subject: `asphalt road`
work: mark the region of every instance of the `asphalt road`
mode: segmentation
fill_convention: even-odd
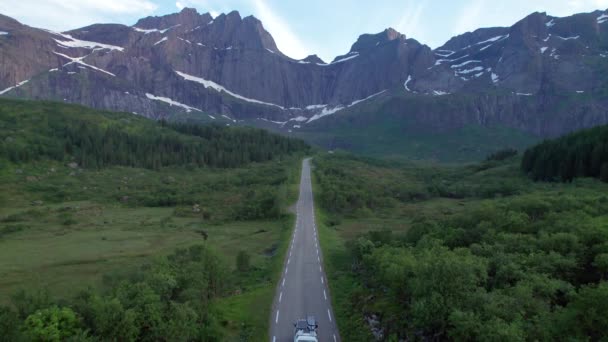
[[[310,170],[310,159],[303,160],[299,197],[297,205],[297,217],[296,224],[286,259],[282,275],[279,281],[271,314],[270,340],[274,342],[293,341],[294,333],[294,322],[298,319],[312,315],[316,318],[319,326],[318,331],[318,340],[324,342],[340,341],[339,335],[331,305],[331,300],[323,265],[323,259],[319,243],[315,220]]]

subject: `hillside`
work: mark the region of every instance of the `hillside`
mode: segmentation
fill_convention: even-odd
[[[293,221],[285,208],[295,200],[301,157],[310,150],[303,142],[285,138],[254,129],[163,123],[123,113],[101,112],[79,106],[56,103],[0,100],[0,233],[0,337],[10,340],[38,340],[50,335],[71,338],[145,340],[171,339],[178,336],[193,340],[224,340],[244,336],[266,336],[272,296]],[[61,321],[56,325],[41,324],[53,320]]]

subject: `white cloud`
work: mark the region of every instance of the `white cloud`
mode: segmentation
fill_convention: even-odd
[[[134,15],[141,17],[152,13],[159,7],[150,0],[106,0],[102,1],[96,0],[20,0],[16,1],[0,1],[0,13],[14,18],[28,25],[62,31],[92,24],[98,22],[123,22]]]
[[[265,28],[271,33],[275,40],[279,49],[284,53],[292,58],[301,59],[310,54],[309,49],[307,49],[303,42],[294,34],[288,24],[279,16],[274,12],[272,8],[268,6],[265,0],[252,0],[255,16],[262,21]]]

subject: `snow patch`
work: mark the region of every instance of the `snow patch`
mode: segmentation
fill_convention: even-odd
[[[579,91],[576,91],[576,93],[581,94],[585,92],[581,90],[577,90]]]
[[[452,65],[451,68],[459,68],[463,66],[467,65],[471,63],[481,63],[481,60],[469,60],[457,65]]]
[[[499,76],[497,74],[493,73],[491,73],[491,78],[493,83],[495,83],[499,82]]]
[[[186,109],[186,112],[190,112],[193,110],[201,112],[200,111],[202,110],[197,109],[181,103],[173,100],[169,98],[157,96],[147,93],[146,92],[146,97],[151,100],[160,101],[168,104],[171,106],[175,106],[180,107]]]
[[[438,90],[433,90],[433,95],[437,96],[441,96],[451,94],[449,93],[444,91]]]
[[[1,91],[0,90],[0,95],[2,95],[8,92],[25,84],[29,82],[29,80],[25,80],[25,81],[20,82],[16,84],[17,85],[5,89]]]
[[[454,54],[455,52],[456,51],[448,50],[436,50],[436,51],[440,51],[444,53],[445,54],[443,54],[436,52],[435,51],[435,56],[436,55],[440,57],[446,58]]]
[[[509,34],[505,35],[504,35],[493,37],[484,41],[476,43],[475,45],[483,45],[483,44],[496,42],[507,38],[509,37]]]
[[[159,32],[157,33],[163,34],[172,29],[176,27],[181,26],[181,24],[176,24],[178,25],[175,25],[166,29],[161,29],[163,30],[157,29],[143,29],[135,27],[132,28],[135,30],[135,31],[147,34],[152,33]]]
[[[257,118],[260,120],[276,124],[282,126],[283,126],[289,121],[275,121],[264,118]]]
[[[182,38],[178,37],[178,39],[183,41],[189,44],[192,44],[190,41]]]
[[[372,98],[382,94],[383,93],[387,91],[385,90],[382,91],[374,94],[373,94],[363,99],[353,101],[348,107],[354,106],[358,104],[359,103],[366,101]]]
[[[217,119],[213,116],[208,114],[208,115],[211,119],[215,120]]]
[[[468,49],[474,46],[483,45],[488,43],[492,43],[506,39],[511,35],[508,34],[506,35],[496,36],[486,40],[469,45],[461,49],[462,50]],[[484,48],[484,49],[492,45],[493,44],[491,44]]]
[[[458,74],[469,74],[475,72],[482,71],[485,69],[482,67],[474,67],[474,68],[463,70],[459,70],[455,72]]]
[[[323,109],[320,113],[316,114],[309,119],[306,123],[310,123],[311,122],[319,119],[326,116],[331,115],[345,108],[346,107],[341,106],[337,106],[335,107],[330,109],[326,108]]]
[[[353,101],[350,105],[344,106],[339,105],[335,107],[331,108],[327,108],[327,105],[323,105],[323,110],[319,113],[312,116],[306,123],[310,123],[311,122],[319,119],[326,116],[331,115],[337,112],[342,110],[356,105],[360,103],[382,94],[388,90],[383,90],[383,91],[373,94],[363,99]]]
[[[408,75],[408,77],[406,81],[404,83],[404,87],[406,91],[411,92],[410,88],[408,86],[409,82],[413,80],[412,79],[411,75]]]
[[[273,50],[266,48],[267,51],[273,54],[275,54],[275,52]]]
[[[9,33],[4,31],[0,31],[0,35],[8,35]]]
[[[327,66],[336,64],[345,62],[349,60],[353,59],[359,56],[358,52],[357,54],[337,60],[331,63],[327,64],[323,64],[317,63],[317,65],[322,66]]]
[[[229,117],[229,116],[222,114],[221,116],[229,120],[234,122],[235,124],[236,122],[236,120]]]
[[[309,119],[303,116],[298,116],[298,117],[290,119],[289,121],[303,122]]]
[[[68,40],[62,40],[54,39],[57,43],[65,47],[76,48],[82,48],[97,49],[95,48],[113,50],[124,51],[124,48],[122,47],[106,44],[83,40],[77,39],[71,36],[71,35],[54,32],[51,33],[62,37]]]
[[[578,36],[567,37],[563,37],[555,35],[560,39],[565,40],[575,40],[580,38],[580,36],[576,35]]]
[[[84,58],[88,57],[88,55],[81,57],[72,57],[53,51],[55,54],[70,60],[71,61],[63,65],[66,66],[72,64],[77,64],[102,72],[111,76],[115,77],[116,75],[110,72],[97,67],[83,62]]]
[[[449,62],[449,63],[458,61],[463,59],[470,56],[468,55],[470,54],[466,54],[466,55],[453,59],[441,59],[437,60],[434,66],[436,66],[440,65],[445,62]]]
[[[604,14],[600,15],[597,19],[597,23],[600,24],[604,23],[604,22],[608,21],[608,14]]]
[[[304,107],[308,110],[312,110],[321,109],[327,107],[327,105],[325,104],[320,104],[316,105],[310,105],[306,107]]]
[[[543,53],[549,48],[547,47],[542,47],[540,48],[541,54],[545,54]]]
[[[555,25],[555,23],[554,19],[552,19],[544,25],[548,26],[546,27],[551,27]]]
[[[238,94],[233,92],[218,84],[212,81],[201,78],[183,73],[176,70],[175,72],[180,76],[186,80],[191,81],[202,84],[206,88],[211,88],[219,92],[224,92],[231,96],[236,98],[247,102],[260,104],[279,108],[284,110],[285,108],[279,105],[271,103],[249,98]]]
[[[154,42],[154,46],[155,46],[168,40],[168,38],[167,37],[163,37],[163,38],[155,43]]]
[[[54,69],[50,69],[49,72],[55,72],[59,70],[58,68],[52,68]]]
[[[515,94],[518,96],[533,96],[533,94],[531,93],[519,93],[519,92]]]

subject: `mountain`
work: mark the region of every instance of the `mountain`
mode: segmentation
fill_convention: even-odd
[[[3,96],[64,101],[98,108],[131,112],[153,118],[193,119],[256,125],[308,138],[321,131],[330,135],[337,130],[363,131],[386,120],[394,122],[391,131],[376,130],[378,134],[398,134],[411,129],[430,133],[457,131],[467,126],[506,127],[534,137],[549,137],[608,122],[608,12],[598,11],[559,18],[542,13],[533,13],[510,27],[483,28],[453,38],[435,50],[390,28],[377,34],[362,34],[348,52],[325,64],[316,54],[299,61],[284,55],[259,20],[252,16],[242,18],[237,11],[213,17],[185,7],[180,13],[141,19],[134,26],[99,24],[62,33],[27,27],[8,17],[0,16],[0,87]],[[356,139],[356,134],[343,144],[329,143],[328,147],[346,147]]]

